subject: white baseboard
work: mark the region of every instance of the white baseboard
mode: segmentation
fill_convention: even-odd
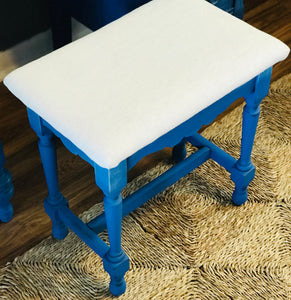
[[[52,41],[51,30],[46,31],[38,34],[31,38],[16,45],[11,48],[4,51],[0,51],[0,81],[2,81],[6,75],[15,69],[46,54],[53,50]],[[72,23],[73,41],[91,32],[88,28],[84,26],[80,23],[73,19]]]

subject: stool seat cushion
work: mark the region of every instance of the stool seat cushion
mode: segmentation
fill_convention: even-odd
[[[105,168],[112,168],[136,152],[263,71],[287,57],[289,49],[285,44],[219,9],[203,0],[153,0],[116,21],[85,37],[14,71],[6,77],[4,81],[8,88],[28,107],[38,114],[85,153],[92,161]]]

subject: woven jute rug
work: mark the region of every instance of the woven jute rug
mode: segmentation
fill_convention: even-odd
[[[246,204],[239,207],[234,206],[230,200],[234,186],[227,171],[214,162],[209,161],[151,200],[136,211],[125,218],[123,224],[123,247],[130,259],[130,270],[126,273],[127,290],[119,299],[291,299],[291,164],[291,76],[289,75],[272,84],[269,96],[262,101],[262,111],[252,157],[254,163],[257,167],[256,177],[249,187],[249,198]],[[48,238],[22,256],[17,258],[0,271],[0,299],[109,299],[113,298],[108,291],[109,277],[103,269],[101,259],[92,251],[74,234],[70,233],[63,241]],[[239,154],[242,105],[205,130],[202,134],[237,158]],[[129,183],[123,193],[127,195],[163,172],[171,166],[171,161],[165,161]],[[80,216],[85,222],[102,212],[102,204],[98,204]],[[106,231],[99,235],[107,241]],[[188,152],[194,152],[194,148],[188,145]]]

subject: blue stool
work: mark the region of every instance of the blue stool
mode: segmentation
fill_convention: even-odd
[[[8,170],[4,168],[5,160],[2,144],[0,142],[0,220],[3,222],[7,222],[11,220],[13,215],[13,208],[11,203],[10,202],[14,192],[14,188],[12,183],[12,179],[11,175]]]
[[[260,111],[259,104],[268,93],[272,65],[287,57],[290,49],[278,40],[254,28],[203,0],[154,0],[118,20],[89,35],[13,72],[5,78],[5,85],[27,106],[30,124],[39,138],[39,148],[49,192],[44,202],[45,209],[52,221],[52,234],[58,239],[62,239],[68,234],[68,227],[73,231],[103,259],[104,269],[111,275],[110,290],[115,295],[121,295],[126,289],[124,275],[129,268],[129,260],[121,246],[121,222],[123,217],[200,165],[211,158],[228,170],[235,185],[232,202],[241,206],[247,199],[247,188],[255,173],[255,168],[251,161],[251,153]],[[85,225],[69,208],[68,203],[59,190],[58,183],[56,154],[53,138],[54,134],[60,138],[67,148],[91,164],[95,171],[96,184],[104,191],[104,213]],[[243,114],[241,154],[237,160],[197,133],[202,125],[210,123],[239,97],[244,97],[246,103]],[[127,185],[127,172],[143,157],[166,147],[173,147],[173,157],[177,162],[174,167],[123,200],[120,192]],[[96,235],[106,227],[108,231],[110,247]],[[188,141],[199,149],[186,158],[185,141]]]

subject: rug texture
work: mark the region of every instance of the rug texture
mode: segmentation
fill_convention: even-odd
[[[246,204],[238,207],[233,205],[231,197],[234,186],[227,171],[214,162],[209,161],[154,198],[124,219],[122,237],[123,248],[130,258],[130,270],[126,273],[127,290],[119,299],[269,299],[291,299],[291,127],[291,75],[286,76],[272,84],[269,95],[264,100],[252,157],[253,162],[257,167],[256,176],[249,188],[249,198]],[[70,233],[62,242],[50,237],[0,270],[0,299],[113,299],[108,290],[109,277],[103,269],[101,259],[74,234]],[[202,134],[237,158],[239,157],[242,105],[206,129]],[[123,193],[127,195],[163,172],[171,166],[172,162],[164,161],[157,166],[129,183]],[[85,221],[89,221],[102,211],[102,204],[98,204],[80,216]],[[100,236],[107,241],[107,235],[104,231]],[[188,153],[196,150],[188,144]]]

